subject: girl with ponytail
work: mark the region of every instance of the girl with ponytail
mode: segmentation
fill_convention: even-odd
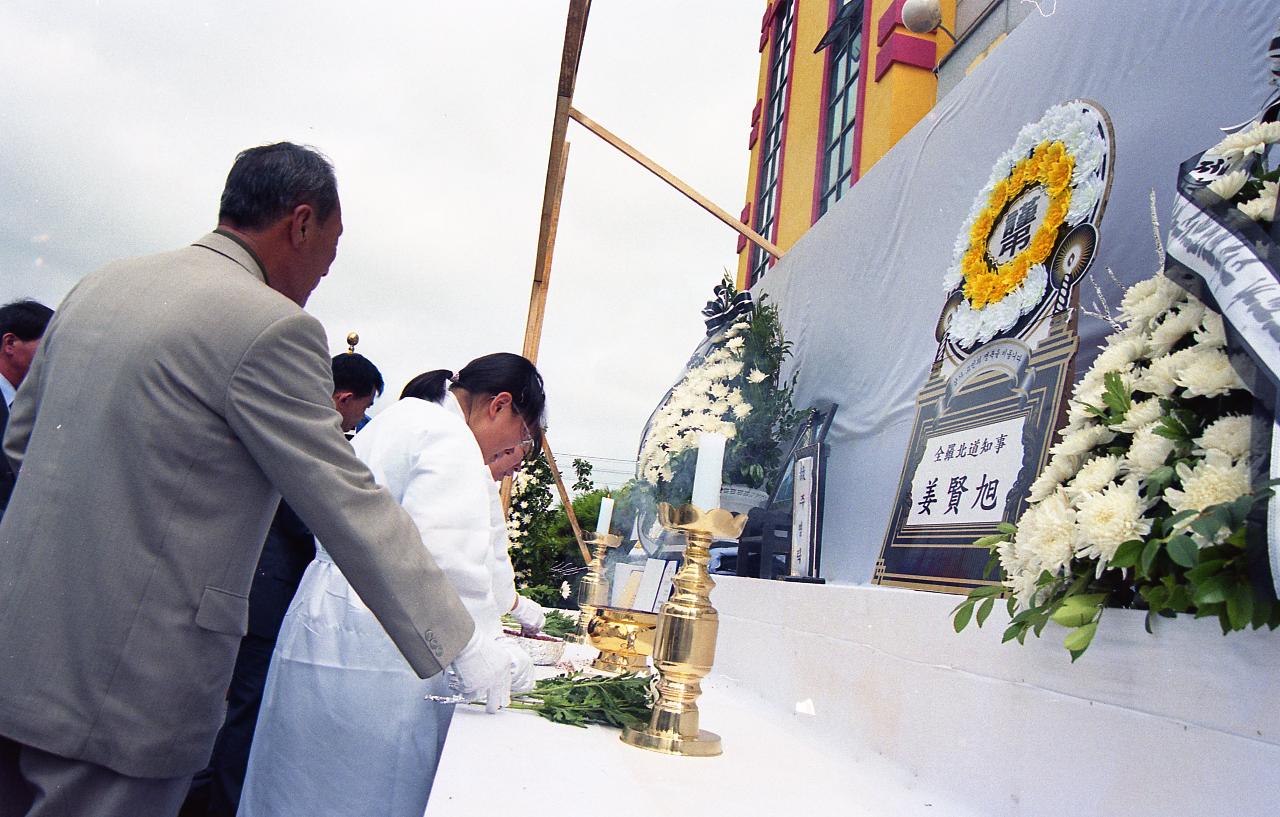
[[[419,679],[320,544],[282,626],[264,695],[240,805],[240,817],[316,817],[357,814],[422,817],[454,706],[424,700],[425,696],[450,696],[447,672],[426,680]],[[502,648],[485,652],[505,662],[495,668],[516,692],[533,688],[532,667],[528,657],[502,634],[500,618],[511,606],[509,580],[497,581],[491,510],[494,474],[540,449],[545,403],[542,377],[531,362],[516,354],[498,353],[477,358],[455,373],[442,369],[425,372],[408,382],[398,402],[379,413],[352,440],[356,453],[413,518],[432,557],[448,577],[477,624],[474,639],[491,639]]]

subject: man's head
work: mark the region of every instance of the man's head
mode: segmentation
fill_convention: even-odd
[[[333,402],[342,417],[343,432],[354,430],[376,398],[384,390],[384,381],[377,367],[361,354],[350,352],[336,355],[331,362],[334,382]]]
[[[25,378],[41,339],[53,314],[53,310],[35,300],[18,300],[0,307],[0,376],[4,376],[15,388]]]
[[[341,210],[333,167],[327,158],[312,148],[285,142],[247,149],[238,155],[229,174],[221,198],[218,227],[233,232],[253,248],[265,267],[268,285],[302,306],[333,263],[342,226]]]

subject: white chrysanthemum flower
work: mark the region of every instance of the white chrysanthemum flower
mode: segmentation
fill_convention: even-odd
[[[1054,455],[1082,455],[1101,445],[1109,443],[1114,440],[1116,436],[1115,432],[1099,424],[1095,424],[1083,427],[1066,435],[1050,449]]]
[[[1106,372],[1112,371],[1129,370],[1132,364],[1147,356],[1147,340],[1144,335],[1137,333],[1118,333],[1109,337],[1106,346],[1095,359],[1092,370]]]
[[[1092,404],[1072,399],[1068,401],[1068,409],[1067,413],[1068,425],[1064,433],[1068,433],[1076,430],[1086,424],[1095,421],[1097,415],[1088,408]]]
[[[1244,202],[1240,202],[1236,206],[1239,211],[1247,217],[1254,221],[1275,221],[1277,195],[1268,195],[1264,194]]]
[[[753,384],[762,382],[770,378],[768,375],[758,369],[753,369],[747,374],[747,380]]]
[[[1211,397],[1223,395],[1234,389],[1246,389],[1245,385],[1232,366],[1226,353],[1221,349],[1205,349],[1197,347],[1189,350],[1194,353],[1185,364],[1177,370],[1173,377],[1178,386],[1184,389],[1185,395],[1191,397],[1200,396]]]
[[[1029,508],[1020,519],[1015,540],[1017,550],[1027,558],[1027,566],[1032,568],[1037,575],[1044,569],[1059,575],[1071,562],[1077,535],[1076,526],[1077,516],[1064,492],[1059,489],[1043,501]]]
[[[721,382],[717,382],[710,385],[708,389],[709,394],[716,400],[722,400],[727,397],[729,390],[728,386]]]
[[[1209,451],[1203,460],[1193,468],[1184,463],[1179,463],[1176,470],[1181,483],[1181,489],[1170,487],[1164,493],[1164,498],[1175,513],[1187,510],[1202,511],[1211,506],[1232,501],[1250,491],[1250,480],[1247,460],[1233,461],[1231,456],[1221,451]]]
[[[1075,476],[1064,488],[1067,496],[1078,502],[1083,495],[1100,491],[1116,480],[1121,474],[1123,461],[1119,455],[1104,455],[1092,458],[1081,467]]]
[[[745,330],[750,328],[750,323],[745,320],[741,320],[734,323],[731,328],[735,330]]]
[[[1120,544],[1133,539],[1142,539],[1150,533],[1153,521],[1143,515],[1150,505],[1139,494],[1138,480],[1128,480],[1123,483],[1113,484],[1101,491],[1083,496],[1077,503],[1077,555],[1083,558],[1096,558],[1109,563]]]
[[[1105,372],[1093,367],[1074,386],[1072,392],[1072,400],[1100,407],[1103,405],[1102,396],[1105,392]]]
[[[1205,455],[1211,451],[1219,451],[1235,459],[1239,459],[1250,452],[1252,419],[1248,416],[1227,415],[1211,423],[1195,441],[1198,448],[1195,453]]]
[[[559,589],[559,593],[563,599],[568,599],[571,593],[571,589],[568,581],[563,581]]]
[[[726,347],[733,352],[737,352],[741,350],[745,344],[745,339],[741,337],[734,337],[726,341]]]
[[[1066,223],[1074,226],[1085,219],[1098,201],[1104,188],[1104,183],[1094,175],[1092,171],[1088,171],[1088,175],[1081,174],[1077,177],[1066,217]]]
[[[732,409],[733,416],[738,419],[745,419],[753,410],[750,404],[743,402],[733,406]]]
[[[1186,299],[1186,292],[1176,283],[1161,274],[1137,283],[1127,291],[1121,300],[1120,315],[1123,320],[1142,328],[1177,304]]]
[[[1028,500],[1032,503],[1040,502],[1050,495],[1066,480],[1076,473],[1082,458],[1077,455],[1054,455],[1030,487]]]
[[[1241,189],[1250,177],[1244,170],[1234,170],[1208,184],[1208,189],[1216,195],[1226,201],[1230,201]]]
[[[1146,399],[1133,402],[1126,413],[1123,421],[1112,426],[1117,431],[1131,434],[1159,419],[1165,413],[1160,405],[1159,398],[1152,397]]]
[[[944,292],[949,293],[959,287],[963,280],[963,273],[958,262],[950,265],[944,274],[942,283]],[[967,231],[961,235],[965,237],[967,242]]]
[[[1273,122],[1260,124],[1248,130],[1227,136],[1210,151],[1221,156],[1229,162],[1235,162],[1251,154],[1262,154],[1270,144],[1280,141],[1280,123]]]
[[[1154,433],[1159,423],[1153,422],[1139,429],[1134,434],[1128,451],[1125,456],[1125,467],[1128,473],[1144,479],[1157,469],[1165,465],[1169,455],[1175,448],[1174,441]]]
[[[1182,368],[1190,363],[1192,356],[1199,352],[1195,346],[1172,354],[1154,359],[1148,367],[1140,372],[1135,382],[1135,390],[1162,397],[1169,397],[1178,387],[1175,377]]]
[[[1207,308],[1200,326],[1194,334],[1194,339],[1199,345],[1212,348],[1220,348],[1226,346],[1226,339],[1224,323],[1221,315]]]
[[[1161,321],[1151,331],[1148,341],[1149,356],[1155,358],[1169,354],[1173,347],[1189,334],[1198,329],[1206,309],[1203,304],[1188,302],[1167,313]]]

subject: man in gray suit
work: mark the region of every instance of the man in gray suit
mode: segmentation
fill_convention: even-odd
[[[236,159],[222,196],[218,229],[185,249],[110,265],[84,278],[63,300],[14,402],[3,449],[19,478],[0,530],[0,815],[172,815],[178,810],[192,773],[204,766],[222,719],[222,699],[248,618],[248,591],[265,534],[281,494],[317,536],[420,677],[430,677],[452,663],[465,695],[488,698],[491,711],[505,702],[510,680],[506,652],[480,635],[447,579],[430,557],[413,522],[352,452],[339,427],[324,328],[301,308],[334,259],[342,222],[333,167],[316,151],[283,143],[243,151]]]

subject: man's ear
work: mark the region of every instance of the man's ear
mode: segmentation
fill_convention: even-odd
[[[290,238],[292,245],[295,249],[300,248],[306,241],[309,236],[313,234],[316,228],[315,212],[311,205],[303,203],[297,206],[293,211],[290,217]]]
[[[335,391],[332,396],[335,408],[339,410],[350,402],[355,397],[354,392],[347,390]]]
[[[0,353],[12,354],[14,348],[19,339],[15,333],[7,332],[0,336]]]

